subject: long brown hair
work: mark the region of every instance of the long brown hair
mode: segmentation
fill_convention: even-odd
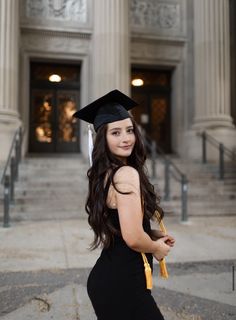
[[[85,208],[88,215],[88,221],[94,232],[94,240],[89,248],[94,249],[101,245],[106,248],[109,247],[113,240],[115,234],[120,234],[119,230],[116,230],[112,224],[109,211],[106,205],[107,195],[109,185],[112,183],[116,190],[121,193],[116,187],[113,180],[114,175],[117,170],[125,164],[113,155],[108,148],[106,137],[107,129],[107,124],[104,124],[98,129],[94,145],[92,156],[92,165],[88,171],[87,176],[89,180],[89,186],[88,195]],[[134,128],[134,132],[136,140],[132,153],[127,159],[127,165],[131,166],[138,171],[140,179],[141,196],[143,200],[144,218],[151,219],[154,213],[157,208],[163,218],[163,213],[159,206],[160,199],[155,192],[154,187],[149,181],[148,174],[145,164],[146,156],[145,148],[137,125],[133,118],[131,118],[132,123]],[[110,173],[108,179],[108,183],[104,186],[105,179],[109,170]]]

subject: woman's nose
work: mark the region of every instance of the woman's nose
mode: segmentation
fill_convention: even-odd
[[[123,133],[122,136],[122,141],[124,142],[129,141],[130,137],[127,133]]]

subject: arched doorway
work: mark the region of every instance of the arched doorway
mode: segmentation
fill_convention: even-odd
[[[80,150],[78,132],[79,132],[78,123],[71,117],[78,107],[80,96],[80,66],[57,63],[35,62],[31,62],[30,67],[30,127],[29,152],[49,153],[60,152],[77,152]]]

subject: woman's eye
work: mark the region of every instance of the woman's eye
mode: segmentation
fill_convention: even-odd
[[[119,132],[117,131],[113,132],[112,131],[112,135],[119,135]]]
[[[134,129],[128,129],[128,133],[133,133],[134,131]]]

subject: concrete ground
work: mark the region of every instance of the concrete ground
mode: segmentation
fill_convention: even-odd
[[[53,219],[49,216],[47,221],[12,221],[10,228],[0,228],[0,316],[3,320],[50,319],[62,320],[67,319],[95,320],[96,318],[86,292],[86,281],[88,274],[99,255],[100,250],[90,252],[88,248],[93,236],[86,219]],[[218,217],[191,217],[190,222],[184,224],[180,223],[177,217],[165,217],[165,223],[168,230],[176,239],[176,244],[166,259],[169,275],[167,280],[161,279],[158,274],[158,263],[154,267],[154,282],[153,295],[166,320],[187,319],[201,320],[236,319],[236,293],[233,289],[232,266],[236,264],[236,216],[222,218]]]

